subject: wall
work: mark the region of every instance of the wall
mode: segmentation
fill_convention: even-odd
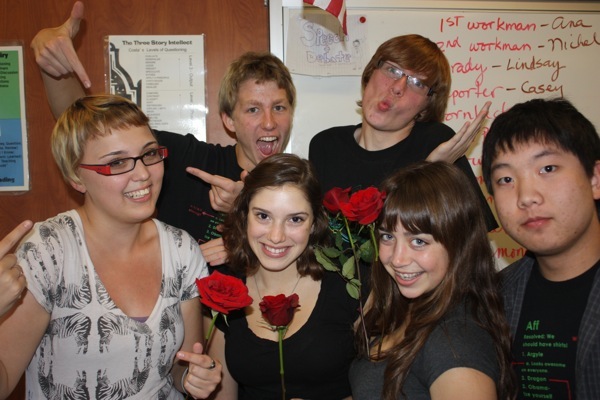
[[[99,1],[85,1],[85,21],[82,25],[76,44],[81,59],[92,81],[92,92],[103,92],[103,36],[110,34],[205,34],[205,54],[207,69],[207,92],[209,112],[207,123],[207,142],[228,144],[233,142],[224,129],[217,113],[217,95],[220,81],[228,64],[243,52],[252,50],[265,51],[269,49],[268,26],[268,9],[261,0],[103,0]],[[75,207],[81,199],[75,191],[67,187],[54,164],[49,147],[49,137],[54,121],[46,101],[42,81],[29,44],[36,32],[42,28],[60,25],[67,19],[74,0],[2,0],[0,4],[0,41],[11,40],[21,40],[24,50],[27,124],[28,128],[31,190],[21,195],[0,194],[0,238],[5,235],[23,219],[43,220],[65,210]],[[22,384],[9,400],[24,399]]]

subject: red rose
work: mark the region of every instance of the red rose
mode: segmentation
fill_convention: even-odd
[[[323,204],[326,209],[331,213],[335,213],[339,212],[341,208],[341,204],[347,203],[349,199],[349,195],[351,188],[343,189],[338,187],[334,187],[326,193],[323,200]]]
[[[253,300],[248,294],[248,290],[246,285],[240,279],[214,271],[210,276],[200,279],[196,279],[196,282],[200,296],[200,300],[202,304],[222,314],[227,314],[231,311],[243,308],[252,304]]]
[[[289,325],[294,315],[296,309],[299,305],[299,296],[295,293],[287,297],[283,293],[276,296],[264,296],[263,299],[259,305],[263,318],[273,327],[283,327]]]
[[[366,189],[358,191],[352,195],[347,203],[340,204],[341,210],[344,216],[350,221],[358,221],[359,224],[364,225],[368,225],[376,220],[383,206],[384,200],[386,196],[384,192],[381,192],[373,186]]]

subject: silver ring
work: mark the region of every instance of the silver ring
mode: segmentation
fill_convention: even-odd
[[[214,359],[213,359],[210,366],[207,368],[210,370],[214,369],[216,367],[216,363]]]

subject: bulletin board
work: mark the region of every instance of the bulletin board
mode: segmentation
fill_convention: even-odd
[[[30,189],[27,124],[25,101],[25,85],[23,55],[23,47],[21,43],[6,41],[1,41],[0,46],[0,193],[22,194]]]
[[[600,2],[508,1],[463,1],[347,0],[348,38],[340,31],[336,41],[336,18],[319,9],[305,5],[299,0],[272,0],[270,4],[270,29],[271,51],[289,66],[293,63],[292,76],[297,89],[297,102],[290,148],[292,152],[307,157],[310,139],[319,132],[332,126],[356,124],[362,119],[356,101],[360,99],[360,63],[364,67],[380,44],[391,37],[411,33],[420,34],[436,42],[446,55],[452,69],[452,88],[444,123],[458,131],[465,121],[473,119],[480,107],[488,100],[492,102],[487,128],[498,114],[510,108],[513,104],[535,98],[563,97],[569,100],[600,129],[600,80],[597,75],[600,62]],[[499,230],[491,235],[500,268],[521,257],[525,251]],[[482,135],[471,147],[467,155],[486,195],[480,172]],[[314,72],[296,68],[297,61],[304,59],[314,64]],[[360,42],[365,54],[358,56],[353,44]]]

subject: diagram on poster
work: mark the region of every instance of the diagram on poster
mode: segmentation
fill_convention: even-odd
[[[126,97],[140,106],[149,117],[152,128],[159,130],[166,130],[182,134],[192,133],[199,140],[206,141],[206,105],[204,47],[204,35],[111,35],[106,38],[107,77],[106,79],[107,91]]]

